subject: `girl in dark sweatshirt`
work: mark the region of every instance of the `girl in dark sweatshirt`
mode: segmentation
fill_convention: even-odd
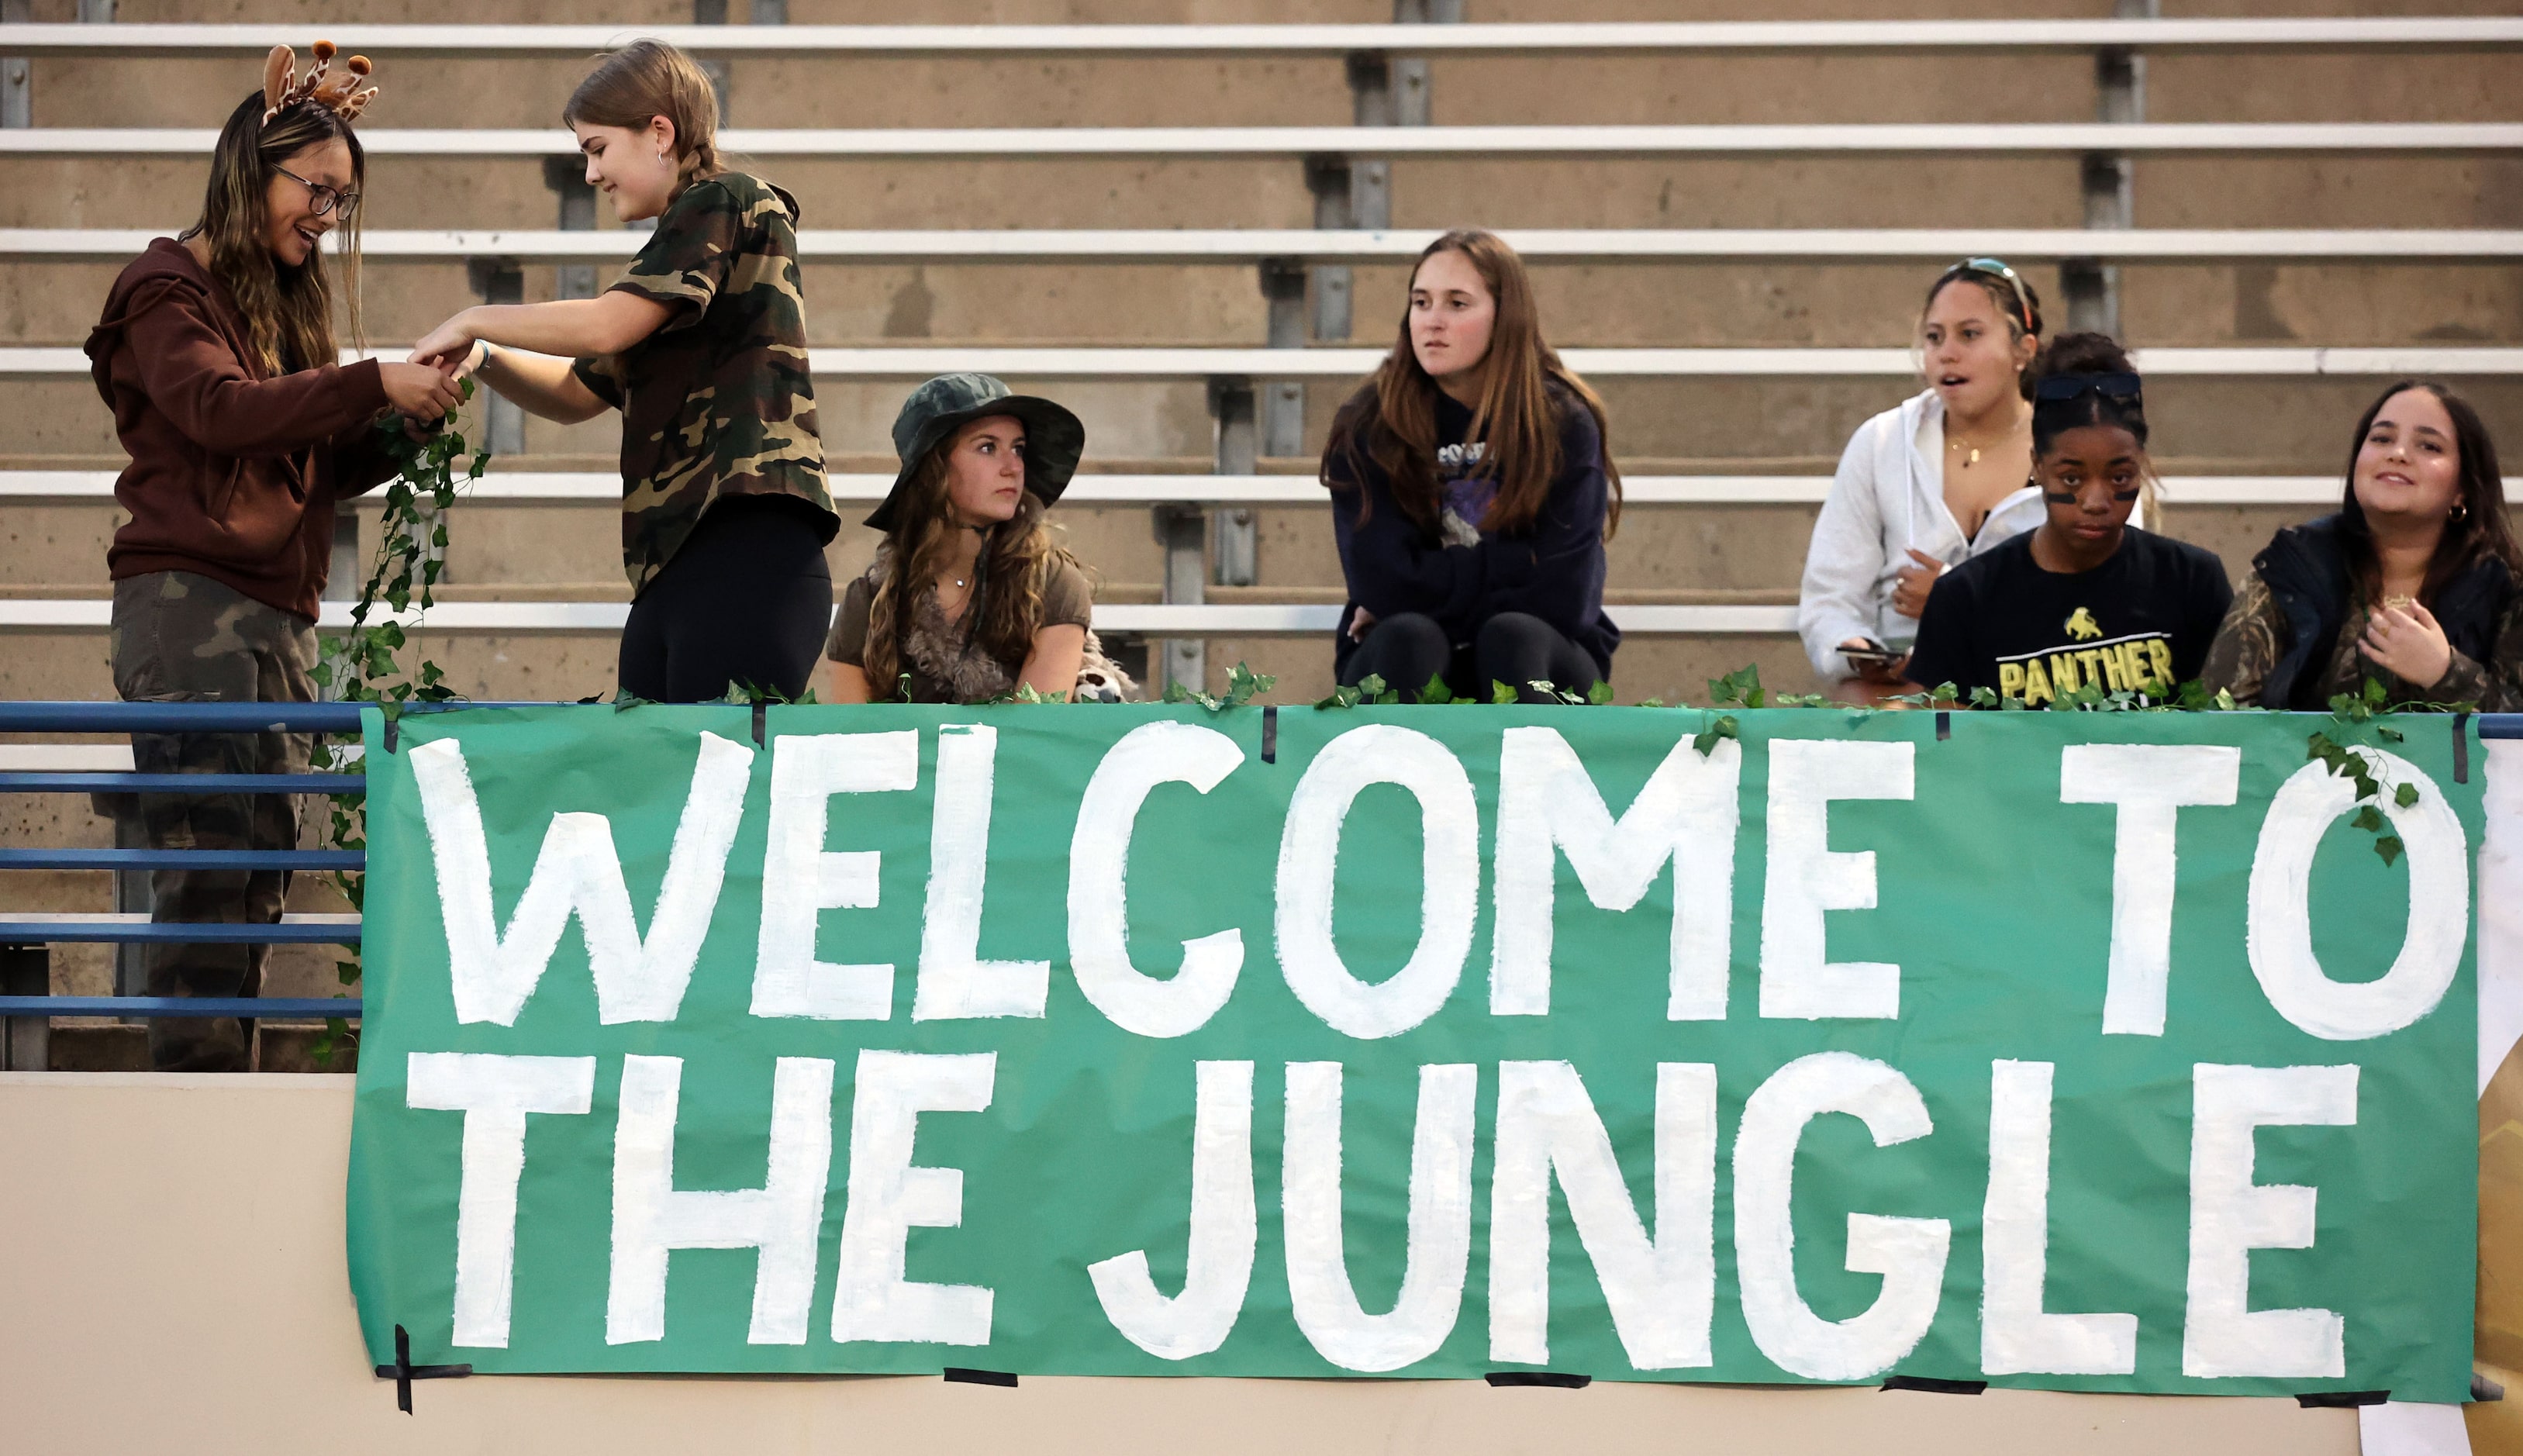
[[[1502,683],[1524,701],[1547,702],[1535,681],[1580,692],[1605,681],[1621,634],[1601,612],[1606,540],[1617,523],[1621,485],[1606,448],[1603,404],[1544,342],[1521,258],[1487,231],[1458,229],[1434,242],[1414,266],[1409,299],[1395,351],[1335,417],[1320,478],[1332,493],[1335,532],[1349,595],[1334,645],[1339,681],[1353,685],[1371,675],[1409,694],[1440,679],[1453,694],[1488,701]]]
[[[216,141],[203,218],[179,239],[159,239],[119,277],[85,349],[130,462],[117,482],[118,502],[129,516],[111,545],[113,676],[124,700],[302,701],[312,699],[313,625],[332,548],[335,499],[367,491],[393,472],[375,432],[389,408],[419,424],[439,420],[458,398],[452,380],[424,364],[338,363],[323,236],[353,218],[364,164],[351,122],[372,95],[363,57],[332,70],[330,44],[318,42],[313,69],[301,77],[286,47],[270,56],[264,87],[237,105]],[[294,801],[279,795],[139,795],[134,808],[150,847],[283,850],[296,847]],[[168,921],[276,922],[286,894],[286,871],[184,869],[152,873],[154,918]],[[133,734],[135,765],[142,772],[289,773],[306,770],[309,740],[295,734]],[[148,996],[255,996],[267,947],[151,944],[145,958]],[[151,1023],[152,1061],[163,1070],[245,1070],[251,1063],[250,1021],[160,1018]]]

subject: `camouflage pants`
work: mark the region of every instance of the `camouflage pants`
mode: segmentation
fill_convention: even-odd
[[[112,615],[112,664],[118,694],[126,701],[309,701],[315,638],[310,624],[195,574],[165,571],[117,581]],[[124,799],[152,848],[288,849],[297,847],[296,797],[285,795],[143,793]],[[280,919],[289,882],[288,871],[180,869],[152,871],[153,918],[162,921],[272,923]],[[308,768],[311,737],[279,733],[132,734],[135,768],[142,773],[302,773]],[[268,946],[151,943],[146,950],[144,995],[161,997],[251,997],[259,994]],[[160,1019],[149,1023],[152,1063],[160,1070],[247,1070],[251,1064],[252,1023],[218,1019]]]

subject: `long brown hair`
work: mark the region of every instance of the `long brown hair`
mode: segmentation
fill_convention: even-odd
[[[2523,577],[2523,559],[2510,527],[2495,442],[2473,406],[2449,386],[2437,381],[2403,379],[2386,388],[2360,417],[2350,446],[2342,502],[2340,540],[2351,573],[2370,601],[2381,597],[2380,567],[2370,527],[2355,490],[2357,458],[2378,415],[2392,399],[2411,390],[2427,392],[2444,406],[2453,425],[2458,457],[2457,493],[2452,514],[2447,519],[2421,587],[2420,600],[2431,605],[2442,588],[2485,556],[2501,561],[2509,572]]]
[[[961,433],[958,429],[923,457],[903,497],[891,531],[881,544],[862,665],[874,700],[891,700],[903,668],[901,642],[917,601],[940,574],[956,530],[948,490],[948,459]],[[1044,521],[1045,502],[1029,488],[1023,493],[1017,515],[990,528],[975,565],[972,593],[959,629],[970,627],[964,638],[997,661],[1023,663],[1042,623],[1044,595],[1059,566],[1079,564]]]
[[[1600,445],[1609,496],[1604,535],[1607,540],[1617,528],[1622,498],[1621,478],[1612,460],[1605,410],[1600,399],[1544,341],[1530,279],[1518,255],[1495,234],[1477,228],[1447,231],[1421,252],[1411,274],[1439,252],[1460,253],[1479,274],[1495,302],[1495,317],[1482,370],[1482,391],[1467,436],[1485,442],[1484,467],[1497,475],[1498,492],[1479,529],[1512,534],[1532,526],[1560,468],[1560,408],[1555,390],[1593,415]],[[1395,347],[1373,375],[1336,413],[1321,479],[1331,489],[1347,488],[1330,471],[1336,457],[1349,466],[1348,481],[1359,479],[1359,450],[1388,478],[1399,505],[1413,521],[1433,530],[1439,518],[1441,490],[1436,455],[1437,383],[1415,357],[1406,299]]]
[[[206,239],[210,273],[226,291],[246,324],[258,363],[270,376],[338,362],[333,287],[324,249],[314,249],[304,263],[291,268],[276,261],[265,239],[268,189],[280,166],[303,150],[339,138],[351,155],[354,192],[364,186],[364,153],[354,128],[323,104],[310,100],[295,103],[264,124],[265,97],[260,89],[240,102],[224,124],[215,143],[201,218],[180,236]],[[339,220],[346,316],[354,342],[364,349],[358,287],[359,227],[357,214]]]
[[[583,123],[645,131],[654,117],[665,117],[673,125],[679,175],[673,195],[678,196],[693,182],[718,175],[724,168],[715,144],[720,113],[714,87],[697,63],[685,51],[655,39],[640,39],[607,56],[574,90],[561,114],[564,127]]]

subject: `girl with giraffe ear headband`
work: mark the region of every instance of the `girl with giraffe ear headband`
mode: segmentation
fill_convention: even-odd
[[[117,279],[85,350],[129,461],[116,484],[117,502],[127,514],[106,557],[114,587],[111,664],[124,699],[311,700],[312,630],[334,544],[336,502],[369,490],[394,472],[377,437],[381,417],[418,428],[438,420],[457,401],[457,389],[440,370],[402,362],[340,362],[334,267],[355,268],[363,157],[352,122],[377,96],[364,57],[334,67],[333,46],[319,42],[306,73],[286,47],[273,51],[262,82],[233,106],[214,149],[201,219],[177,238],[158,238]],[[288,851],[297,845],[292,801],[278,796],[145,794],[130,807],[148,846]],[[286,892],[285,872],[171,869],[153,873],[155,915],[160,920],[275,922]],[[279,734],[133,735],[135,762],[146,772],[303,773],[308,740]],[[261,985],[263,947],[153,943],[145,960],[145,995],[252,997]],[[249,1070],[252,1051],[244,1023],[221,1018],[158,1020],[151,1027],[152,1060],[160,1069]],[[359,333],[356,288],[345,311],[353,341]]]

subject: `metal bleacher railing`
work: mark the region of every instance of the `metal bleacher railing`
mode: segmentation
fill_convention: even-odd
[[[0,911],[0,1069],[44,1069],[51,1016],[357,1018],[357,999],[250,998],[63,997],[50,995],[50,946],[68,943],[358,943],[359,916],[291,913],[272,924],[165,922],[134,913]],[[0,733],[263,732],[346,733],[359,730],[359,706],[352,703],[241,703],[0,702]],[[0,870],[143,870],[166,868],[340,870],[365,868],[363,851],[0,847]],[[365,780],[357,774],[242,775],[32,770],[0,768],[0,793],[360,793]]]

